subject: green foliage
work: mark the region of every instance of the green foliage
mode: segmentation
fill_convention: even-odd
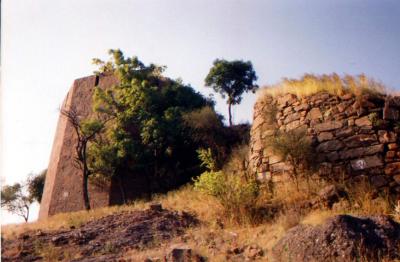
[[[225,182],[224,179],[224,175],[222,171],[205,171],[198,177],[194,179],[193,178],[194,184],[195,191],[196,190],[206,194],[219,198],[223,195]]]
[[[293,172],[291,172],[292,179],[298,184],[298,177],[301,175],[306,175],[308,179],[309,171],[315,168],[315,152],[313,147],[311,141],[310,137],[308,137],[305,129],[295,129],[286,132],[282,131],[279,131],[267,141],[267,146],[269,146],[275,154],[279,156],[285,161],[291,164],[293,168]]]
[[[165,68],[153,64],[145,65],[137,57],[125,58],[121,50],[110,50],[111,59],[107,63],[96,59],[95,63],[100,66],[98,73],[114,73],[118,78],[120,83],[106,90],[96,88],[94,96],[95,110],[102,116],[113,117],[112,121],[108,122],[98,144],[94,143],[90,146],[91,158],[90,165],[98,175],[109,177],[123,175],[142,175],[148,178],[150,190],[155,192],[162,191],[189,181],[194,172],[199,169],[199,164],[196,154],[199,142],[192,138],[190,131],[184,123],[182,115],[212,104],[189,86],[184,85],[181,81],[167,78],[161,75]]]
[[[212,171],[210,170],[203,173],[198,178],[194,179],[194,188],[199,191],[215,197],[225,209],[227,215],[233,220],[239,223],[250,222],[254,217],[254,208],[258,200],[260,189],[259,185],[254,176],[249,174],[248,166],[242,163],[248,162],[247,158],[248,154],[244,153],[249,147],[243,147],[236,150],[234,150],[230,160],[224,168],[224,171]],[[205,158],[204,154],[199,156],[207,161],[202,163],[206,165],[209,159],[208,154]]]
[[[8,185],[4,186],[1,190],[1,207],[10,212],[11,213],[15,214],[24,218],[25,222],[27,222],[29,217],[29,207],[33,200],[26,193],[25,186],[19,183],[15,183],[14,185]]]
[[[206,149],[199,149],[197,150],[198,156],[201,162],[202,162],[201,165],[202,166],[206,167],[207,169],[212,171],[216,171],[216,162],[213,156],[212,152],[210,148]]]
[[[232,126],[231,111],[231,105],[240,104],[242,97],[242,93],[250,91],[254,92],[259,87],[253,83],[257,80],[256,74],[250,61],[245,62],[240,60],[230,61],[222,59],[216,59],[213,64],[213,65],[205,79],[206,86],[212,87],[214,91],[220,94],[224,99],[227,95],[227,103],[229,106],[229,122]]]
[[[33,174],[28,177],[27,184],[27,189],[29,194],[29,198],[34,201],[36,201],[40,203],[42,198],[47,170],[46,168],[45,170],[44,170],[38,174]]]

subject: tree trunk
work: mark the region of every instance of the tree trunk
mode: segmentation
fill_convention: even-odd
[[[232,115],[231,111],[232,103],[229,103],[228,105],[229,119],[229,125],[232,126]]]
[[[91,209],[89,200],[88,189],[88,175],[86,170],[84,170],[83,181],[82,190],[83,188],[83,196],[85,208],[86,210],[90,210]]]
[[[117,175],[118,182],[121,196],[122,202],[124,204],[126,204],[126,199],[125,190],[123,186],[123,180],[121,175]]]

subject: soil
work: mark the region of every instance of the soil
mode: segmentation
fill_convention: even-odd
[[[197,218],[185,212],[175,212],[155,207],[147,210],[141,211],[124,212],[107,216],[100,219],[88,222],[77,228],[73,227],[67,230],[49,231],[50,232],[38,231],[33,231],[27,232],[14,239],[2,239],[2,261],[35,261],[50,260],[83,261],[87,262],[92,261],[126,261],[118,258],[118,254],[123,254],[128,251],[134,249],[139,249],[150,248],[168,240],[174,237],[182,235],[187,228],[198,224]],[[67,250],[71,252],[60,252]]]

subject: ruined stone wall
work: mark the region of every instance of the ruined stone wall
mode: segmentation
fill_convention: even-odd
[[[76,211],[84,209],[84,204],[82,194],[82,179],[81,172],[74,163],[76,139],[76,135],[72,125],[68,121],[66,117],[60,114],[58,122],[47,172],[43,195],[40,208],[39,219],[43,219],[48,217],[57,213]],[[92,114],[92,97],[95,85],[97,85],[103,88],[109,87],[118,81],[113,75],[104,76],[91,76],[75,80],[62,105],[62,109],[68,110],[72,107],[76,108],[78,113],[82,118],[86,118]],[[110,185],[104,185],[101,187],[91,184],[89,186],[89,194],[92,208],[107,206],[110,201]]]
[[[382,95],[363,95],[357,97],[349,93],[338,97],[324,92],[306,97],[297,97],[291,94],[281,95],[276,97],[264,96],[257,101],[254,107],[254,116],[250,142],[251,152],[251,164],[259,179],[271,179],[275,181],[286,179],[291,167],[274,154],[268,146],[268,137],[273,136],[277,130],[287,131],[299,128],[305,128],[317,153],[315,160],[319,165],[319,173],[334,178],[338,178],[344,174],[348,177],[366,176],[375,187],[388,187],[400,194],[400,123],[399,119],[400,103],[400,97],[393,97]]]

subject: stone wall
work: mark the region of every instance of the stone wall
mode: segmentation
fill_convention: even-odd
[[[400,97],[394,97],[383,95],[368,95],[356,96],[350,93],[338,96],[323,92],[306,97],[297,97],[291,94],[281,95],[276,97],[266,96],[259,98],[254,107],[254,116],[250,142],[251,152],[251,164],[259,179],[271,179],[276,182],[285,179],[291,170],[291,166],[280,159],[268,147],[268,137],[273,136],[277,130],[287,131],[301,128],[305,128],[317,153],[315,160],[318,164],[320,174],[337,178],[343,175],[349,177],[366,176],[375,187],[388,187],[400,194],[400,152],[399,148],[400,128],[399,114],[400,108]]]
[[[84,209],[84,204],[82,194],[82,179],[81,172],[74,162],[75,153],[76,135],[72,126],[66,117],[60,114],[57,126],[47,172],[43,195],[40,207],[39,215],[39,219],[43,219],[54,214],[64,212],[76,211]],[[83,118],[88,117],[92,112],[92,97],[95,85],[105,88],[117,82],[114,76],[90,76],[75,80],[66,97],[62,105],[62,109],[69,110],[72,106],[76,108],[79,115]],[[92,207],[99,207],[108,205],[110,200],[109,196],[109,185],[105,185],[101,187],[89,184],[89,193]]]

